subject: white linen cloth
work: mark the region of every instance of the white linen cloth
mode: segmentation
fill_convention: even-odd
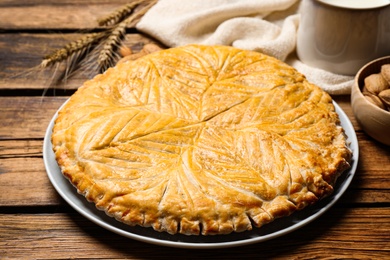
[[[338,75],[330,72],[308,66],[297,59],[295,54],[296,40],[300,17],[299,8],[300,0],[159,0],[143,17],[136,26],[137,29],[157,39],[169,47],[175,47],[189,44],[222,45],[228,45],[247,50],[258,51],[277,58],[289,64],[305,75],[309,81],[319,86],[331,94],[349,94],[353,80],[351,76]]]

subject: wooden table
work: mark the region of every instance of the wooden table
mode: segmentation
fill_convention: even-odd
[[[91,222],[71,208],[57,193],[48,178],[44,167],[42,150],[44,134],[51,118],[60,106],[86,78],[78,75],[56,91],[50,90],[44,94],[44,90],[48,85],[49,71],[29,70],[39,64],[43,56],[52,50],[80,37],[85,31],[96,27],[96,19],[118,8],[128,1],[122,0],[110,1],[106,0],[84,1],[71,0],[49,1],[1,0],[0,5],[0,259],[61,259],[68,258],[121,259],[166,258],[208,258],[225,259],[229,258],[298,259],[320,258],[390,259],[390,149],[367,136],[358,125],[352,113],[349,96],[333,96],[349,117],[356,131],[360,149],[360,158],[356,175],[346,193],[332,208],[319,218],[296,231],[275,239],[241,247],[207,250],[191,250],[158,246],[137,241],[114,234]],[[127,44],[136,52],[151,40],[138,32],[133,28],[129,28],[126,38]]]

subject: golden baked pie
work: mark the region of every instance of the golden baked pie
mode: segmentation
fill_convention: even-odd
[[[257,52],[246,51],[226,46],[212,46],[191,45],[165,50],[150,54],[135,61],[124,62],[87,82],[72,96],[58,114],[52,134],[52,142],[57,161],[63,173],[77,189],[82,194],[99,209],[127,224],[149,227],[172,234],[179,233],[190,235],[226,234],[234,231],[239,232],[262,226],[277,218],[286,216],[311,204],[332,193],[334,183],[339,175],[349,167],[351,153],[330,96],[318,87],[310,83],[293,68],[278,60]]]

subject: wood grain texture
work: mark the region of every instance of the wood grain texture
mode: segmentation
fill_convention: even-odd
[[[18,206],[16,207],[25,206],[44,206],[57,205],[63,203],[58,194],[50,182],[45,170],[43,160],[42,158],[8,158],[6,159],[0,159],[0,185],[1,189],[0,196],[0,206]]]
[[[107,15],[129,2],[124,0],[116,0],[114,1],[1,1],[0,6],[0,29],[15,30],[38,29],[48,29],[52,30],[71,29],[80,30],[98,28],[97,19]]]
[[[38,157],[42,157],[42,140],[7,140],[3,141],[0,141],[0,159],[11,158],[19,158]]]
[[[49,124],[51,119],[60,106],[66,101],[67,97],[0,97],[0,108],[1,112],[0,117],[0,140],[13,139],[34,139],[39,138],[43,139],[46,130]]]
[[[0,7],[11,6],[19,6],[24,7],[22,6],[39,5],[45,4],[56,5],[65,5],[65,4],[69,5],[71,4],[76,6],[83,2],[84,1],[76,0],[2,0],[0,3]],[[89,0],[88,3],[95,4],[107,4],[111,3],[120,4],[125,4],[129,2],[129,0]]]
[[[169,248],[148,244],[119,236],[96,225],[73,210],[58,194],[48,179],[42,156],[43,139],[47,126],[57,110],[75,90],[90,78],[84,74],[77,74],[64,84],[54,87],[49,84],[54,69],[42,70],[31,69],[40,64],[42,57],[72,41],[80,38],[93,28],[98,31],[96,19],[101,17],[129,2],[128,0],[1,0],[0,5],[0,225],[0,259],[215,259],[390,259],[390,149],[372,139],[363,132],[353,115],[349,95],[333,97],[350,119],[357,134],[360,152],[359,165],[354,179],[344,195],[331,209],[312,223],[290,234],[262,243],[242,247],[212,250],[192,250]],[[126,36],[126,45],[137,52],[146,44],[154,41],[130,27]],[[47,87],[51,87],[48,93],[43,92]]]
[[[6,258],[19,258],[27,255],[36,259],[55,259],[78,258],[101,259],[195,259],[244,259],[273,259],[338,259],[342,258],[357,259],[382,259],[390,254],[390,233],[386,232],[390,229],[390,217],[388,208],[364,208],[344,209],[334,208],[310,224],[288,235],[272,240],[243,247],[225,249],[203,250],[190,250],[162,247],[140,242],[120,236],[105,230],[86,219],[77,213],[37,214],[0,214],[0,254]]]
[[[0,108],[2,112],[0,116],[0,169],[3,174],[0,175],[0,183],[9,194],[17,191],[26,194],[34,194],[34,188],[39,186],[39,190],[47,190],[47,185],[52,186],[47,182],[45,170],[42,163],[42,152],[43,138],[50,121],[59,107],[65,102],[68,97],[58,97],[0,97]],[[357,172],[354,180],[351,185],[352,191],[346,194],[346,202],[363,203],[385,203],[390,201],[388,190],[390,186],[390,152],[388,148],[373,141],[365,134],[357,131],[361,153]],[[30,196],[19,197],[25,199],[18,199],[18,194],[12,196],[4,196],[1,201],[3,205],[25,205],[29,203]],[[43,193],[39,196],[34,196],[30,203],[34,205],[47,203],[52,204],[59,201],[49,199],[52,195],[52,189],[49,188],[49,195]],[[339,97],[338,100],[341,107],[350,115],[348,100]],[[27,181],[16,191],[18,179],[23,179]],[[375,154],[378,156],[363,156],[368,154]],[[33,180],[37,175],[40,180]]]
[[[67,96],[35,96],[31,97],[0,97],[0,119],[0,140],[9,139],[32,138],[43,138],[47,127],[50,121],[58,109],[69,97]],[[347,112],[356,131],[360,134],[359,130],[360,128],[353,116],[348,101],[338,98],[340,107]],[[362,137],[362,142],[366,142],[368,150],[373,149],[379,149],[380,153],[385,156],[387,154],[384,147],[378,144],[378,148],[376,146],[376,142],[373,146],[371,141],[363,132]],[[388,159],[383,157],[379,160],[386,160]],[[59,92],[62,90],[56,90]]]
[[[15,29],[33,29],[37,28],[42,29],[92,29],[98,27],[96,20],[100,17],[103,16],[116,9],[119,5],[111,4],[106,4],[94,5],[86,2],[85,4],[79,4],[79,8],[74,9],[74,5],[41,5],[23,6],[23,8],[16,6],[2,7],[0,10],[0,16],[4,18],[0,20],[0,28]],[[29,15],[25,16],[27,12]]]
[[[23,154],[19,156],[13,153],[13,158],[7,157],[0,157],[0,185],[2,192],[0,192],[0,206],[11,206],[9,205],[19,206],[55,205],[63,203],[52,186],[47,176],[42,157],[35,157],[31,158],[27,157]],[[388,204],[390,207],[390,183],[389,168],[385,167],[384,169],[374,168],[367,173],[358,169],[355,177],[345,194],[340,200],[340,205],[363,204],[369,204],[373,205],[380,204]],[[0,144],[4,150],[4,142],[0,142]],[[376,172],[374,176],[370,172]]]
[[[64,63],[59,66],[55,66],[42,70],[38,68],[44,56],[64,46],[68,43],[79,39],[85,35],[80,33],[70,33],[64,34],[60,33],[42,34],[20,33],[22,34],[0,34],[0,90],[33,89],[43,90],[52,86],[52,77],[55,73],[60,74],[64,71]],[[135,53],[142,49],[143,45],[154,41],[140,34],[127,34],[124,45],[132,49]],[[77,73],[69,79],[69,80],[53,87],[58,88],[57,92],[61,92],[65,89],[76,89],[82,85],[84,81],[88,80],[90,77],[84,73]]]

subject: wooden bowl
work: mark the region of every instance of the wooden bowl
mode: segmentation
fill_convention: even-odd
[[[364,131],[373,138],[378,141],[386,145],[390,145],[390,112],[380,108],[371,103],[363,96],[362,91],[364,84],[364,79],[368,76],[375,73],[379,73],[382,65],[386,64],[390,64],[390,56],[386,56],[375,60],[370,62],[361,68],[358,72],[355,77],[354,83],[352,87],[351,94],[351,99],[352,109],[355,116],[358,122]]]

